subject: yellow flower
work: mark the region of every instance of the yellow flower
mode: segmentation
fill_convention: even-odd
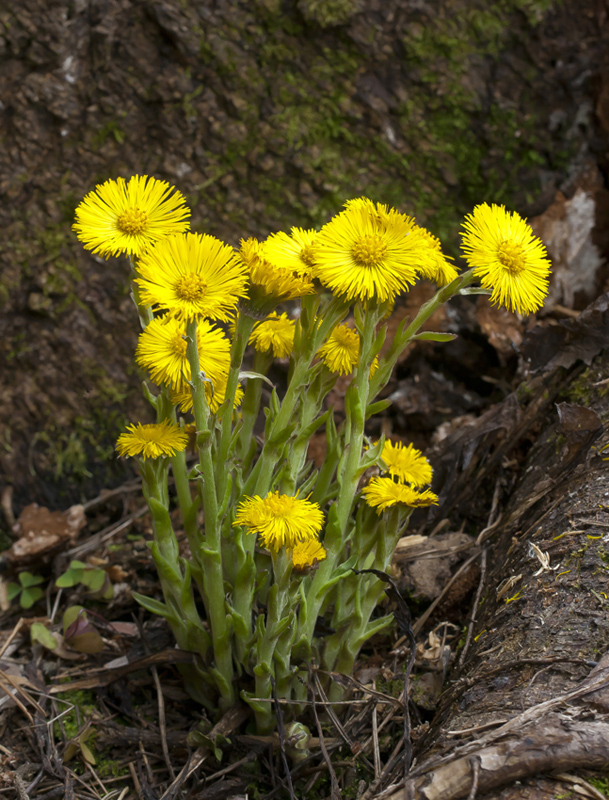
[[[432,467],[420,451],[414,448],[412,444],[405,446],[398,442],[394,444],[388,439],[384,445],[381,457],[389,473],[400,481],[412,484],[415,487],[420,488],[432,482]]]
[[[316,539],[323,525],[324,517],[318,504],[286,495],[281,495],[276,491],[267,495],[264,499],[258,496],[249,497],[240,503],[233,525],[248,527],[249,531],[259,533],[264,547],[275,552],[284,547],[292,550],[298,543]]]
[[[75,211],[76,220],[72,228],[87,249],[106,257],[123,253],[133,256],[139,256],[151,245],[174,234],[188,230],[191,211],[185,206],[185,197],[166,182],[144,176],[135,175],[127,182],[122,178],[107,181],[85,196]]]
[[[449,263],[448,258],[442,253],[440,240],[424,228],[420,227],[418,229],[422,235],[427,245],[424,257],[419,268],[419,272],[423,277],[434,281],[438,286],[442,287],[447,285],[460,275],[457,270],[453,265]]]
[[[380,514],[388,508],[398,505],[404,505],[410,507],[420,507],[438,503],[437,495],[429,490],[418,492],[411,486],[395,482],[392,478],[380,477],[371,478],[369,484],[361,491],[368,505],[372,507],[377,507],[377,513]]]
[[[279,315],[273,311],[267,319],[256,324],[250,337],[250,341],[258,352],[265,352],[272,351],[273,356],[280,358],[288,358],[293,350],[294,343],[295,321],[289,319],[286,313]]]
[[[310,540],[298,543],[294,547],[290,552],[293,568],[295,571],[302,572],[315,565],[326,558],[327,552],[321,543],[316,539],[310,539]]]
[[[148,370],[155,384],[169,386],[177,390],[187,389],[186,382],[190,380],[191,373],[187,355],[186,325],[178,319],[170,317],[155,318],[139,336],[135,357],[138,365]],[[200,367],[205,377],[218,384],[226,381],[230,367],[230,342],[221,329],[213,327],[207,320],[201,320],[197,326],[197,343]]]
[[[491,302],[522,314],[528,314],[540,308],[548,291],[548,277],[550,273],[550,265],[544,245],[539,238],[535,237],[529,225],[515,212],[508,212],[504,207],[485,203],[475,207],[472,213],[465,217],[462,248],[469,266],[474,268],[474,274],[480,278],[482,287],[492,289]]]
[[[375,205],[365,197],[346,203],[347,208],[324,226],[315,239],[316,277],[334,292],[345,296],[347,300],[391,300],[415,282],[418,268],[426,250],[426,244],[413,219],[383,205]]]
[[[318,355],[331,372],[343,375],[350,374],[358,363],[361,343],[359,334],[344,324],[340,324],[333,329],[325,343],[318,351]],[[378,366],[378,357],[375,357],[370,370],[370,376],[374,375]]]
[[[291,237],[283,232],[271,234],[262,245],[262,253],[263,257],[281,269],[291,270],[304,277],[310,277],[314,269],[315,262],[314,251],[314,242],[317,232],[313,229],[306,230],[298,227],[291,227]]]
[[[140,455],[144,458],[157,458],[161,456],[172,456],[185,449],[188,443],[188,434],[178,426],[167,419],[161,423],[144,425],[140,423],[126,426],[128,432],[120,435],[117,441],[116,449],[121,456],[135,456]]]
[[[157,309],[166,309],[173,315],[185,320],[204,318],[228,321],[234,312],[239,299],[247,294],[247,271],[232,248],[211,235],[186,233],[163,240],[144,254],[138,262],[137,269],[140,276],[136,281],[141,291],[141,301],[144,306],[153,306]]]
[[[205,391],[207,400],[211,413],[216,413],[225,400],[227,383],[227,377],[224,376],[216,382],[205,382]],[[173,404],[178,406],[183,413],[190,412],[193,408],[193,399],[191,390],[187,385],[181,389],[171,393],[171,397]],[[237,384],[233,408],[240,407],[244,393],[241,384]]]
[[[296,273],[290,269],[281,269],[264,257],[263,246],[256,238],[241,240],[240,256],[249,273],[250,282],[248,299],[242,303],[250,314],[264,319],[279,303],[315,293],[315,287],[309,279]]]

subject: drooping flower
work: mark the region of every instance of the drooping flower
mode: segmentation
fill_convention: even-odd
[[[295,321],[289,319],[286,313],[279,315],[273,311],[266,319],[256,324],[250,337],[250,341],[258,352],[271,352],[275,358],[288,358],[293,350],[295,329]]]
[[[375,204],[365,197],[347,202],[345,210],[337,215],[321,229],[315,240],[316,277],[336,294],[344,295],[347,300],[390,300],[416,282],[418,268],[426,257],[427,248],[423,237],[412,219],[395,210],[381,204]]]
[[[358,363],[361,343],[360,337],[358,333],[345,324],[339,324],[332,331],[326,341],[318,351],[318,355],[331,372],[346,375],[350,374]],[[378,367],[378,357],[375,357],[370,370],[371,377]]]
[[[412,486],[396,482],[392,478],[380,477],[374,477],[362,491],[363,496],[369,506],[376,507],[378,514],[395,505],[402,505],[410,507],[422,507],[438,503],[438,496],[429,490],[417,492]]]
[[[419,270],[420,274],[424,277],[435,282],[438,286],[442,287],[447,285],[457,278],[459,274],[457,269],[449,262],[448,258],[442,252],[440,240],[424,228],[418,227],[427,245],[426,256],[421,263]]]
[[[148,370],[154,383],[171,387],[176,391],[187,389],[186,383],[191,377],[190,365],[187,356],[186,324],[179,319],[168,316],[161,318],[155,318],[139,336],[135,357],[138,365]],[[197,345],[201,370],[206,378],[219,385],[226,381],[230,367],[230,342],[221,329],[213,326],[206,320],[201,320],[197,326]]]
[[[85,248],[106,257],[125,253],[130,256],[139,256],[152,245],[172,235],[188,230],[191,211],[186,207],[184,196],[166,182],[151,177],[135,175],[126,181],[122,178],[106,181],[87,194],[75,211],[76,221],[72,227]]]
[[[262,244],[255,238],[241,240],[240,255],[244,266],[249,274],[249,281],[248,298],[242,301],[243,306],[251,315],[264,319],[279,303],[315,293],[315,288],[312,282],[306,277],[291,269],[284,269],[279,267],[265,257]]]
[[[541,307],[548,290],[550,266],[545,247],[540,239],[534,236],[532,229],[518,213],[507,211],[504,206],[490,205],[484,203],[475,207],[472,213],[467,215],[463,224],[462,243],[465,258],[484,288],[492,289],[491,303],[505,306],[509,310],[528,315]]]
[[[216,413],[225,400],[227,384],[227,376],[224,376],[216,382],[208,380],[204,382],[206,397],[211,413]],[[178,406],[183,413],[192,411],[193,407],[193,399],[192,392],[188,386],[184,386],[181,390],[171,392],[171,398],[173,403]],[[241,384],[239,383],[236,390],[233,408],[240,407],[244,394]]]
[[[405,446],[398,442],[387,440],[384,445],[381,458],[390,474],[402,482],[412,484],[415,488],[420,488],[430,483],[432,479],[432,467],[422,453],[411,444]]]
[[[287,495],[281,495],[277,492],[271,492],[264,498],[257,496],[247,498],[239,504],[233,525],[246,527],[251,532],[260,534],[263,546],[272,551],[277,552],[283,547],[292,550],[298,543],[316,539],[323,525],[324,517],[319,504]]]
[[[140,299],[143,306],[153,306],[158,310],[168,310],[170,314],[184,320],[207,318],[224,321],[231,319],[240,298],[247,294],[247,270],[232,248],[211,235],[186,233],[163,240],[144,254],[138,262],[137,269],[139,276],[136,280],[141,292]]]
[[[315,265],[314,242],[317,232],[313,229],[306,230],[298,227],[292,227],[290,237],[284,232],[272,233],[262,245],[262,254],[265,259],[274,264],[279,268],[290,270],[304,277],[309,277],[313,274]]]
[[[140,455],[144,458],[157,458],[161,456],[172,456],[185,449],[188,443],[188,434],[181,428],[167,419],[161,423],[143,425],[139,423],[126,426],[128,432],[120,435],[117,441],[116,449],[121,456],[136,456]]]
[[[290,552],[293,569],[298,572],[302,572],[315,565],[326,558],[327,552],[321,543],[316,539],[311,539],[306,541],[297,543]]]

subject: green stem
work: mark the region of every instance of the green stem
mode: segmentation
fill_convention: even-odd
[[[245,351],[255,320],[241,312],[237,319],[235,334],[231,349],[231,360],[225,398],[222,409],[219,409],[218,416],[222,415],[220,440],[218,445],[217,454],[218,473],[216,477],[217,487],[217,496],[220,500],[224,497],[229,469],[228,458],[232,432],[233,411],[236,392],[239,380],[239,375]]]
[[[360,333],[361,338],[360,357],[355,377],[347,392],[345,407],[347,415],[345,429],[349,431],[349,439],[345,441],[345,451],[338,467],[339,496],[336,502],[329,511],[324,542],[327,552],[327,558],[319,565],[308,592],[308,607],[306,615],[302,613],[299,622],[298,641],[312,641],[314,626],[325,600],[328,584],[341,558],[354,500],[357,490],[365,424],[365,413],[369,398],[370,368],[375,355],[374,346],[376,324],[384,313],[384,309],[377,308],[364,312],[360,307],[358,315],[363,316],[363,328]]]
[[[391,375],[399,357],[423,325],[432,315],[436,310],[470,284],[475,278],[473,270],[468,270],[446,286],[441,288],[430,300],[423,304],[413,321],[402,331],[398,331],[388,352],[381,361],[378,369],[370,382],[370,400],[374,399],[381,389],[385,386]]]
[[[154,316],[151,308],[143,306],[141,302],[139,288],[135,280],[137,276],[135,265],[135,261],[133,257],[129,257],[129,261],[131,268],[131,296],[133,301],[137,308],[141,327],[143,331],[154,318]]]
[[[269,593],[265,628],[264,633],[258,643],[258,658],[254,671],[256,676],[255,685],[256,698],[270,699],[272,695],[271,679],[276,675],[275,652],[278,643],[285,634],[290,635],[289,598],[289,589],[291,566],[285,548],[279,552],[272,554],[274,582]],[[254,707],[258,733],[271,733],[275,726],[275,719],[270,702]],[[282,673],[286,672],[284,667]]]
[[[221,711],[234,706],[233,668],[231,644],[231,631],[226,611],[221,544],[221,532],[219,524],[214,465],[211,452],[212,438],[208,425],[210,413],[206,398],[203,377],[201,373],[197,342],[197,324],[195,319],[187,324],[187,355],[191,372],[191,385],[193,397],[193,408],[197,430],[196,434],[201,470],[200,488],[205,518],[205,541],[199,548],[199,557],[203,572],[204,588],[204,600],[211,629],[217,676],[218,687],[221,697]]]
[[[255,452],[252,442],[254,434],[255,425],[259,415],[262,392],[262,379],[247,378],[246,386],[241,411],[242,426],[237,447],[237,453],[243,464],[244,473],[248,470],[251,465]],[[272,360],[271,354],[255,352],[253,366],[253,371],[260,374],[266,374]]]

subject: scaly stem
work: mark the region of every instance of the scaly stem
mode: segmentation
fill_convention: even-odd
[[[363,443],[366,408],[369,400],[370,368],[375,355],[374,341],[376,324],[384,313],[384,309],[376,308],[365,312],[360,308],[359,313],[363,318],[363,328],[361,332],[360,357],[355,377],[347,392],[345,407],[347,415],[345,429],[349,431],[349,438],[345,442],[345,451],[338,468],[338,481],[340,489],[337,501],[329,510],[324,543],[327,550],[327,557],[319,566],[309,588],[307,613],[300,615],[298,641],[312,641],[314,626],[326,598],[327,585],[335,571],[343,550],[349,522],[359,480],[359,469]]]
[[[219,524],[214,465],[211,451],[212,439],[208,424],[210,414],[206,397],[203,377],[201,373],[197,342],[197,320],[187,323],[187,355],[191,372],[191,385],[193,397],[193,407],[197,430],[196,435],[201,470],[200,487],[205,519],[205,538],[199,549],[199,557],[203,572],[204,590],[204,600],[211,629],[216,668],[216,678],[221,698],[221,711],[234,706],[233,670],[231,640],[231,631],[226,611],[221,545],[221,532]]]
[[[222,415],[220,438],[217,451],[218,472],[216,476],[217,488],[217,497],[221,501],[225,494],[229,465],[229,451],[232,434],[232,428],[234,401],[239,379],[239,375],[245,351],[255,320],[244,313],[240,313],[237,319],[236,328],[231,350],[231,360],[225,398],[222,408],[217,415]]]
[[[475,278],[472,269],[461,275],[446,286],[441,288],[430,300],[423,304],[413,321],[402,331],[398,331],[388,352],[381,361],[378,369],[370,383],[370,400],[372,400],[387,383],[400,356],[422,326],[431,316],[439,308],[462,289],[468,286]]]

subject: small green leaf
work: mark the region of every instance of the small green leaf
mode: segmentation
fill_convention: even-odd
[[[105,646],[102,638],[96,630],[91,629],[86,632],[72,637],[66,640],[66,643],[76,651],[87,654],[93,654],[101,652]]]
[[[46,648],[50,650],[55,650],[57,647],[57,641],[51,632],[46,628],[44,624],[37,622],[32,624],[30,631],[30,635],[32,643],[38,642]]]
[[[27,587],[36,586],[44,582],[44,578],[38,575],[34,575],[26,571],[20,573],[18,577],[22,587],[27,588]]]
[[[67,608],[63,615],[62,624],[64,634],[79,616],[82,611],[86,620],[86,613],[83,607],[79,605],[75,605]]]
[[[93,570],[89,570],[84,573],[81,579],[81,583],[89,588],[91,592],[98,592],[103,586],[106,579],[106,572],[102,569],[95,569]]]
[[[70,761],[79,751],[79,746],[76,742],[72,741],[66,746],[63,758],[64,763]]]
[[[147,610],[153,613],[166,618],[167,619],[173,619],[174,615],[167,605],[153,598],[148,597],[133,591],[132,597]]]
[[[18,584],[13,582],[9,582],[7,588],[7,596],[9,601],[11,601],[17,597],[21,593],[22,587]]]
[[[80,745],[80,749],[84,760],[88,763],[92,765],[96,765],[96,761],[94,755],[90,749],[85,743],[81,742]]]
[[[241,371],[239,374],[239,380],[246,379],[255,379],[262,380],[274,389],[274,385],[270,379],[264,375],[260,373],[252,371]]]
[[[56,579],[55,584],[56,588],[67,588],[75,586],[79,583],[84,572],[81,568],[71,568]]]
[[[459,290],[459,294],[463,296],[470,295],[485,295],[490,296],[493,290],[482,287],[473,287],[469,286],[471,287],[466,287]]]
[[[43,597],[44,593],[42,589],[36,586],[29,588],[23,588],[20,599],[20,604],[23,609],[30,609],[37,601]]]
[[[457,338],[457,334],[437,332],[423,332],[413,336],[413,340],[427,341],[442,342],[447,342],[452,341]]]

